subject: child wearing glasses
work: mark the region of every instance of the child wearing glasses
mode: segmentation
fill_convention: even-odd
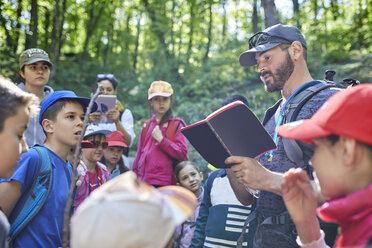
[[[87,128],[86,132],[81,145],[82,149],[80,163],[77,168],[78,175],[78,179],[76,183],[76,193],[74,201],[74,212],[84,199],[88,197],[90,193],[96,189],[104,183],[108,181],[109,177],[109,173],[105,166],[99,162],[102,158],[104,149],[108,148],[108,144],[106,141],[106,135],[111,134],[111,131],[99,129],[98,127],[93,126]]]
[[[153,117],[145,122],[140,135],[137,153],[133,165],[133,171],[138,175],[140,179],[154,186],[160,186],[171,185],[175,180],[173,169],[174,161],[182,161],[187,159],[187,146],[186,139],[179,130],[186,125],[182,119],[172,116],[173,88],[168,82],[162,81],[153,81],[148,92],[148,106],[150,115],[154,111]],[[173,132],[167,135],[167,128],[175,127]]]
[[[48,83],[50,75],[50,71],[52,64],[47,53],[44,50],[36,48],[32,48],[24,51],[20,56],[19,62],[20,66],[19,74],[23,81],[22,83],[18,84],[18,87],[22,89],[23,91],[35,94],[39,99],[41,101],[50,95],[53,91],[52,87],[45,85]],[[30,118],[27,129],[25,133],[26,142],[28,146],[32,146],[36,144],[43,144],[45,139],[45,135],[40,124],[38,122],[38,116],[34,117],[35,118]]]
[[[130,110],[125,106],[118,100],[117,100],[115,109],[110,109],[106,114],[107,118],[113,121],[109,123],[99,123],[93,125],[99,125],[100,129],[104,129],[112,131],[117,130],[123,133],[125,138],[125,142],[130,148],[136,136],[133,127],[133,116]],[[117,87],[118,83],[117,80],[113,74],[98,74],[94,89],[96,89],[99,83],[102,87],[102,95],[117,95]],[[90,122],[100,122],[102,113],[98,112],[93,112],[95,113],[90,114],[89,119]],[[127,158],[128,154],[124,152],[124,159],[125,164],[128,164]]]

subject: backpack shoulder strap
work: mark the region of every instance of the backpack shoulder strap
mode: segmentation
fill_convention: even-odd
[[[212,172],[208,178],[206,188],[206,193],[204,193],[210,195],[212,186],[214,181],[216,177],[222,173],[221,171],[223,170],[218,170],[213,172]]]
[[[11,242],[22,230],[38,213],[43,206],[51,188],[53,176],[51,162],[49,153],[45,147],[37,145],[33,147],[38,153],[40,158],[39,167],[36,175],[32,185],[25,198],[22,206],[19,211],[16,215],[12,224],[11,225],[9,234]]]
[[[180,125],[181,121],[176,119],[173,119],[169,121],[168,126],[166,130],[166,134],[165,135],[169,140],[173,141],[173,140],[175,136],[176,132],[178,129]]]
[[[147,132],[149,128],[150,124],[152,120],[153,119],[149,119],[145,121],[144,130],[143,137],[146,137]]]
[[[327,88],[334,87],[340,87],[335,84],[328,82],[318,81],[318,83],[310,85],[310,86],[305,88],[296,95],[292,99],[286,110],[286,115],[284,120],[282,124],[295,121],[300,111],[305,104],[315,95],[321,91]],[[288,139],[282,139],[284,147],[286,153],[288,158],[293,162],[297,164],[298,166],[303,167],[303,152],[300,147],[297,141]]]

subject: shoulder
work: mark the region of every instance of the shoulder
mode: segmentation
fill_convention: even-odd
[[[103,164],[99,162],[97,162],[97,166],[104,171],[108,172],[107,167]]]
[[[334,87],[330,87],[325,89],[324,89],[319,92],[313,96],[306,102],[301,110],[298,115],[298,119],[307,119],[311,117],[331,96],[343,89]]]
[[[171,121],[175,121],[181,124],[182,126],[186,126],[186,125],[185,121],[181,118],[177,117],[171,117],[170,116],[169,121],[173,122]]]

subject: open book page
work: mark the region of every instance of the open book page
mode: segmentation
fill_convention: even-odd
[[[99,95],[95,101],[97,104],[98,105],[97,112],[101,112],[102,115],[100,120],[99,123],[108,123],[113,122],[112,120],[107,118],[106,115],[107,112],[112,109],[116,107],[116,102],[117,98],[116,95]]]
[[[240,101],[236,101],[225,106],[215,111],[205,119],[182,129],[181,131],[202,157],[214,166],[218,168],[224,168],[228,167],[224,163],[225,159],[231,155],[244,156],[254,158],[268,151],[277,148],[271,137],[264,128],[261,123],[251,110]]]

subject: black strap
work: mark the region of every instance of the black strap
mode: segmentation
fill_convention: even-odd
[[[237,241],[237,248],[242,248],[243,246],[243,242],[245,241],[245,237],[248,224],[255,219],[256,219],[257,215],[256,211],[252,211],[248,216],[245,221],[242,230],[242,232],[239,237]]]

